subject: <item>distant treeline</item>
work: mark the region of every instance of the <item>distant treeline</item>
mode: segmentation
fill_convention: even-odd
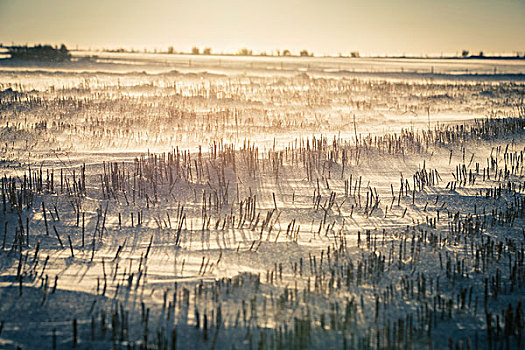
[[[323,55],[319,56],[315,55],[314,52],[304,49],[297,52],[293,52],[287,49],[255,52],[247,48],[241,48],[235,52],[225,53],[214,53],[211,47],[200,48],[197,46],[193,46],[190,51],[177,51],[174,46],[170,46],[165,50],[157,48],[153,49],[144,48],[143,51],[137,50],[132,48],[128,49],[122,47],[114,49],[100,49],[104,52],[121,53],[139,53],[139,52],[159,54],[180,54],[203,55],[230,56],[262,56],[285,57],[323,57]],[[455,54],[427,55],[387,55],[389,54],[380,55],[364,56],[372,58],[391,58],[414,59],[506,59],[525,59],[525,51],[517,51],[514,55],[510,54],[503,55],[493,54],[488,55],[481,51],[478,53],[472,53],[468,50],[462,50]],[[337,56],[341,58],[361,58],[360,51],[351,51],[346,53],[339,53]],[[335,55],[330,57],[336,57]]]
[[[11,59],[26,60],[39,61],[62,62],[71,60],[71,55],[69,51],[63,43],[60,47],[54,47],[50,45],[36,45],[31,47],[27,46],[14,46],[6,47],[11,58]]]
[[[253,50],[246,48],[242,48],[233,53],[214,53],[210,47],[200,48],[196,46],[193,46],[190,52],[176,51],[173,46],[169,46],[166,50],[157,49],[149,50],[145,48],[143,51],[144,53],[179,54],[206,55],[231,56],[288,56],[313,57],[314,53],[305,49],[300,51],[297,53],[292,53],[289,49],[270,51],[263,51],[255,53]],[[117,48],[115,49],[102,49],[103,52],[120,53],[139,53],[139,50],[122,48]],[[359,52],[352,52],[350,57],[359,57]]]

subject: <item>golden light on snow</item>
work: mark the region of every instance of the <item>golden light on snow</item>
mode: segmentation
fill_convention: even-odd
[[[525,56],[487,57],[475,51],[503,51],[523,44],[523,4],[518,1],[342,1],[284,0],[252,1],[228,0],[130,1],[0,0],[0,40],[5,42],[0,60],[0,348],[14,349],[425,349],[523,349],[525,274]],[[69,51],[66,46],[9,44],[36,41],[84,45],[84,50]],[[414,51],[419,57],[363,57],[380,49],[392,54]],[[425,57],[425,52],[465,49],[451,57]],[[115,46],[122,50],[96,50],[103,46]],[[238,54],[213,55],[221,49]],[[340,51],[346,55],[319,56]]]

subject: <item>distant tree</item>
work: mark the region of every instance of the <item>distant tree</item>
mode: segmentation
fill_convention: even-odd
[[[43,45],[39,44],[32,47],[26,46],[13,46],[8,49],[8,53],[12,59],[24,60],[47,61],[61,62],[66,61],[70,61],[71,55],[68,50],[66,46],[62,44],[59,49],[59,46]]]
[[[360,57],[360,53],[357,51],[352,51],[350,54],[352,58],[358,58]]]
[[[244,48],[240,49],[237,53],[237,55],[244,56],[251,56],[253,52],[251,51],[253,50],[248,50],[247,48]]]
[[[205,47],[203,50],[203,54],[206,55],[210,55],[212,51],[210,47]]]
[[[300,56],[302,57],[306,57],[313,56],[313,53],[310,53],[306,50],[301,50],[300,52]]]
[[[282,56],[291,56],[291,52],[287,49],[286,49],[282,51]]]
[[[193,48],[192,46],[191,53],[194,55],[199,55],[200,53],[200,49],[198,47],[194,46]]]
[[[276,50],[276,54],[277,56],[281,56],[281,54],[280,50]]]
[[[479,52],[479,57],[484,57],[484,52],[482,51]]]
[[[169,46],[167,50],[168,55],[169,54],[173,54],[174,52],[174,48],[173,46]]]
[[[463,50],[462,53],[462,57],[468,57],[469,55],[469,51],[467,50]]]

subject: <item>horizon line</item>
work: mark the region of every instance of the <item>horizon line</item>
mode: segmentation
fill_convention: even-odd
[[[68,51],[93,52],[122,53],[172,54],[203,56],[226,56],[281,57],[309,57],[374,58],[443,58],[525,58],[525,49],[502,52],[471,51],[468,49],[461,49],[454,52],[410,53],[387,53],[365,52],[363,53],[359,50],[342,50],[337,53],[316,53],[312,50],[304,48],[299,50],[281,49],[253,50],[246,47],[241,47],[235,51],[221,50],[215,51],[211,45],[193,45],[191,49],[187,50],[184,49],[176,50],[174,45],[151,47],[146,47],[139,49],[133,46],[125,45],[97,45],[93,46],[87,45],[69,44]],[[0,42],[0,48],[6,48],[12,46],[26,46],[49,45],[58,47],[64,43],[51,43],[45,42],[20,44],[13,42],[7,44],[4,42]],[[195,48],[199,50],[196,52],[192,52]],[[210,51],[205,53],[206,48]]]

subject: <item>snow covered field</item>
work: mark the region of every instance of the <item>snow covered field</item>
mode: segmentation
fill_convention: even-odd
[[[524,348],[524,317],[521,296],[525,296],[525,175],[523,166],[525,146],[525,61],[505,60],[401,60],[314,58],[259,58],[105,54],[96,60],[49,66],[0,63],[0,348],[161,349],[288,349],[311,348],[356,349]]]

